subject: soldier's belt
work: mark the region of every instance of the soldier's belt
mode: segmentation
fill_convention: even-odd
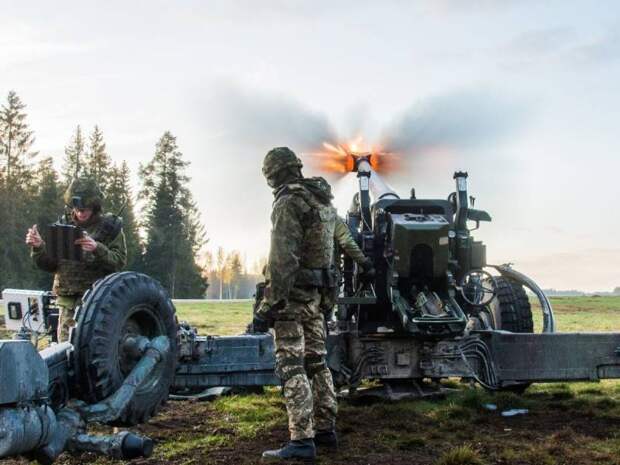
[[[300,268],[295,275],[295,286],[302,287],[316,287],[320,288],[325,287],[335,287],[338,281],[336,272],[334,269],[324,268]]]

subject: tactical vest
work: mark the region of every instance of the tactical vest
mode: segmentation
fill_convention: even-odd
[[[57,270],[54,277],[53,292],[60,296],[69,296],[82,295],[94,282],[110,273],[110,271],[102,267],[100,263],[97,263],[94,255],[90,252],[83,252],[83,257],[82,261],[76,261],[61,259],[59,260]],[[122,225],[122,220],[117,216],[110,214],[105,214],[84,228],[90,236],[97,241],[107,245],[113,241],[120,232]],[[60,221],[69,224],[73,222],[69,219],[65,219]]]
[[[288,184],[281,194],[293,194],[301,197],[310,208],[309,212],[303,218],[304,235],[301,247],[300,267],[295,280],[296,285],[304,286],[329,287],[333,282],[332,270],[334,243],[334,233],[337,214],[336,209],[330,204],[325,204],[319,201],[310,191],[300,184]]]

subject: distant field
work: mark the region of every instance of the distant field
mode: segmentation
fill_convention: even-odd
[[[177,315],[179,321],[187,321],[192,325],[197,327],[200,334],[234,335],[243,332],[252,318],[252,302],[209,302],[205,303],[176,303]]]
[[[216,302],[194,303],[176,303],[178,321],[187,321],[198,328],[199,333],[206,334],[233,335],[244,331],[246,326],[252,320],[252,307],[251,302],[228,302],[222,303]],[[0,338],[11,338],[11,333],[4,328],[4,317],[0,314]]]
[[[606,297],[554,297],[550,299],[553,307],[556,320],[557,331],[567,332],[582,331],[620,331],[620,296]],[[187,321],[198,328],[200,334],[211,334],[230,335],[239,333],[244,331],[247,324],[251,321],[252,305],[250,301],[216,302],[211,301],[202,303],[190,302],[176,303],[178,321]],[[535,330],[540,331],[542,318],[539,307],[536,301],[532,300],[535,324]],[[10,337],[9,332],[5,330],[3,316],[0,314],[0,337]]]
[[[620,296],[590,297],[580,297],[554,297],[550,298],[556,321],[556,331],[566,332],[589,331],[620,331]],[[540,309],[537,302],[533,300],[534,307],[535,331],[539,332],[542,325],[542,319]]]
[[[522,397],[511,393],[489,393],[479,388],[468,388],[452,380],[447,383],[458,390],[441,401],[409,401],[355,405],[343,400],[340,404],[338,428],[342,445],[338,453],[321,457],[318,464],[364,465],[620,465],[620,381],[606,381],[599,383],[564,383],[532,385]],[[286,416],[281,395],[277,389],[269,388],[264,394],[225,397],[209,403],[169,402],[161,414],[136,429],[154,438],[157,445],[152,458],[135,462],[141,464],[176,464],[180,465],[221,464],[249,465],[259,463],[260,452],[268,447],[277,447],[286,440]],[[555,297],[551,299],[555,310],[557,327],[561,331],[620,331],[620,297]],[[233,334],[243,332],[252,315],[250,302],[210,303],[182,303],[177,305],[178,318],[197,326],[202,334]],[[58,463],[76,465],[84,463],[109,464],[118,462],[85,454],[78,457],[64,456]],[[500,408],[528,408],[528,415],[505,418],[482,407],[490,401]]]
[[[554,312],[556,323],[556,330],[564,332],[589,331],[620,331],[620,296],[606,297],[554,297],[550,299]],[[227,303],[210,302],[206,303],[181,303],[176,305],[179,320],[186,320],[198,327],[200,333],[229,335],[243,332],[250,321],[252,312],[251,302],[239,302]],[[532,300],[535,323],[535,330],[538,332],[542,326],[542,317],[537,301]]]

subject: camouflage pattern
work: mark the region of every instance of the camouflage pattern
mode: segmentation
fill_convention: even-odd
[[[295,317],[295,319],[276,321],[274,326],[276,350],[276,371],[284,382],[283,390],[289,421],[290,440],[297,440],[314,437],[315,430],[334,430],[337,411],[337,401],[330,370],[325,365],[326,350],[325,345],[326,332],[324,319],[319,307],[321,296],[315,288],[311,294],[311,300],[305,303],[291,301],[282,313]]]
[[[304,270],[330,270],[333,259],[333,245],[336,211],[331,204],[331,194],[324,186],[330,187],[323,178],[297,179],[294,183],[285,184],[276,190],[272,218],[271,245],[266,277],[269,283],[265,291],[265,298],[269,305],[285,304],[290,299],[302,302],[309,300],[303,288],[295,285],[297,280]]]
[[[127,251],[124,233],[120,231],[115,237],[102,237],[100,232],[105,221],[112,221],[113,215],[103,215],[97,214],[85,225],[81,225],[91,237],[97,241],[97,247],[92,253],[83,251],[83,261],[59,260],[53,260],[46,253],[45,243],[41,248],[32,248],[32,256],[37,267],[50,272],[55,272],[53,288],[54,293],[59,296],[80,296],[97,280],[113,272],[120,271],[126,264]],[[71,216],[66,222],[72,224],[76,224]]]
[[[312,378],[313,397],[314,405],[314,425],[315,431],[335,431],[337,411],[338,410],[337,399],[334,386],[332,374],[329,368],[325,367]]]
[[[90,208],[92,209],[101,207],[103,195],[99,187],[95,181],[88,177],[74,178],[64,194],[64,203],[70,208],[76,207],[79,208]],[[74,205],[73,198],[80,198],[79,205]]]
[[[127,251],[124,233],[121,228],[115,235],[106,234],[108,224],[115,219],[114,215],[95,214],[88,223],[79,225],[97,242],[97,248],[92,252],[83,251],[83,261],[75,261],[62,259],[58,260],[52,259],[46,252],[45,244],[38,248],[32,248],[31,255],[36,266],[41,269],[55,273],[53,287],[53,291],[59,298],[57,302],[61,310],[59,321],[59,342],[67,340],[68,334],[68,328],[74,325],[74,311],[76,302],[95,281],[109,274],[120,270],[126,265]],[[74,218],[70,217],[65,219],[67,223],[76,224]]]
[[[264,176],[268,179],[275,177],[280,171],[291,167],[300,169],[304,166],[302,163],[292,150],[287,147],[278,147],[269,151],[264,159],[262,171]]]
[[[80,299],[75,296],[58,296],[56,300],[56,304],[59,310],[58,326],[57,331],[57,340],[60,342],[69,340],[69,334],[70,330],[75,324],[75,311]]]
[[[355,241],[347,225],[342,218],[338,217],[336,221],[334,237],[337,248],[343,252],[349,257],[355,261],[358,265],[363,266],[367,259],[366,257]]]
[[[336,281],[338,283],[336,287],[326,288],[322,290],[321,308],[328,319],[331,315],[337,299],[340,285],[340,257],[342,252],[352,259],[362,268],[368,262],[368,258],[364,254],[355,241],[347,225],[342,218],[338,217],[336,219],[334,234],[334,270],[338,273]]]
[[[323,178],[302,178],[300,170],[301,162],[289,148],[276,148],[268,153],[263,164],[263,172],[270,186],[275,187],[272,220],[271,244],[268,264],[265,275],[266,283],[264,304],[274,321],[277,373],[283,381],[283,389],[288,415],[291,440],[300,440],[314,437],[315,427],[334,429],[337,408],[336,397],[330,373],[326,366],[326,324],[320,309],[321,295],[320,291],[325,285],[333,260],[336,211],[331,204],[332,195],[329,185]]]

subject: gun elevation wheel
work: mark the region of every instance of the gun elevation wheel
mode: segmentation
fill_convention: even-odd
[[[177,354],[177,324],[174,307],[167,293],[157,281],[143,274],[132,272],[123,272],[110,275],[96,283],[86,294],[78,310],[76,326],[73,331],[72,340],[75,350],[76,381],[78,386],[78,397],[90,403],[101,401],[115,392],[138,361],[140,357],[129,342],[140,336],[151,338],[164,335],[170,339],[170,351],[136,392],[135,396],[116,423],[130,425],[144,422],[153,416],[167,397],[175,373]]]

